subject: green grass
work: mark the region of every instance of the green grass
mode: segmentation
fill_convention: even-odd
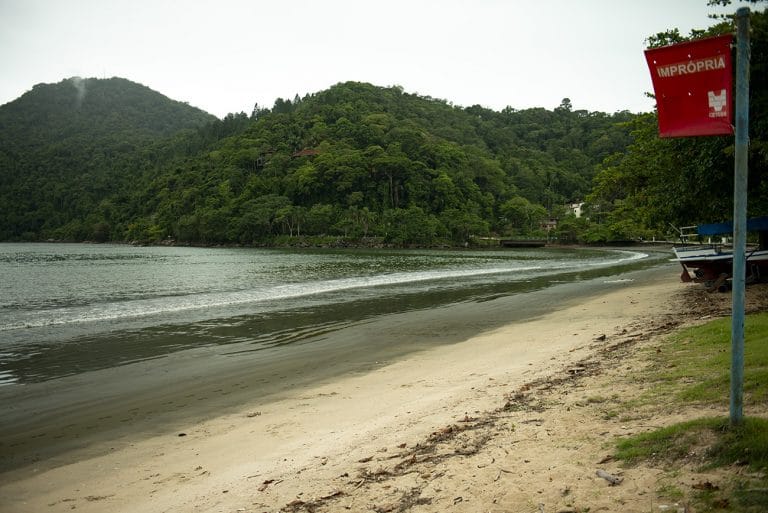
[[[677,424],[621,440],[617,445],[616,458],[631,464],[646,460],[669,463],[682,462],[694,462],[704,469],[730,465],[747,465],[755,471],[768,471],[768,419],[749,418],[740,426],[731,429],[728,418],[703,418]]]
[[[630,464],[648,461],[657,466],[668,467],[688,463],[703,470],[726,466],[747,467],[754,473],[750,475],[734,471],[731,480],[711,489],[703,489],[692,494],[691,498],[696,506],[695,511],[712,512],[765,513],[768,508],[768,419],[747,417],[739,427],[731,427],[727,418],[705,418],[677,424],[651,432],[624,439],[617,444],[616,458]],[[673,484],[667,483],[656,490],[660,497],[678,500],[685,494]]]
[[[721,484],[722,489],[698,491],[694,496],[699,511],[768,512],[768,419],[747,416],[741,426],[731,427],[728,418],[708,418],[696,419],[621,440],[617,445],[616,458],[630,465],[645,462],[666,468],[687,464],[702,470],[728,466],[749,467],[751,475],[734,472],[731,482]],[[651,353],[652,365],[636,380],[653,386],[640,399],[625,403],[624,408],[655,405],[659,408],[675,408],[685,405],[702,405],[721,404],[725,409],[729,403],[731,345],[730,318],[712,321],[704,325],[677,331]],[[764,405],[768,399],[768,313],[747,316],[745,331],[744,406],[747,412],[752,405]],[[665,488],[658,491],[663,496],[668,495]]]
[[[682,403],[710,403],[728,401],[730,385],[730,369],[731,347],[730,318],[716,320],[704,325],[682,330],[669,337],[668,341],[653,358],[655,364],[647,378],[655,383],[653,395],[671,397]],[[744,403],[762,403],[768,400],[768,313],[747,316],[745,327]]]
[[[687,459],[702,436],[703,431],[711,429],[720,423],[720,419],[698,419],[693,421],[677,424],[654,431],[621,440],[617,445],[616,458],[630,464],[646,460],[668,463]]]
[[[733,464],[746,464],[752,469],[758,471],[768,471],[768,419],[747,417],[744,424],[732,429],[724,422],[719,428],[719,436],[709,452],[711,466],[723,466]]]
[[[679,487],[671,483],[667,483],[660,486],[657,490],[657,494],[668,499],[675,500],[679,500],[684,498],[684,493]]]

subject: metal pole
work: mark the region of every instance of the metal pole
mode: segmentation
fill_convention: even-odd
[[[749,82],[750,48],[749,32],[750,24],[750,11],[748,7],[742,7],[736,11],[737,31],[737,47],[735,109],[735,145],[733,245],[732,346],[730,403],[730,424],[735,427],[743,422],[744,332],[745,316],[746,237],[747,188],[749,129]]]

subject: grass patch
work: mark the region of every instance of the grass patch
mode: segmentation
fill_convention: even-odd
[[[697,454],[696,448],[700,449],[701,441],[707,439],[704,435],[714,430],[722,428],[723,423],[722,419],[710,418],[689,421],[621,440],[617,445],[616,458],[629,464],[633,464],[648,460],[656,463],[663,462],[668,464],[673,462],[688,461]]]
[[[673,500],[679,500],[684,498],[684,493],[678,486],[668,483],[661,486],[657,489],[657,494],[662,497]]]
[[[658,348],[652,357],[653,363],[645,378],[654,382],[654,390],[640,400],[646,404],[660,396],[671,397],[682,403],[710,403],[728,401],[730,384],[731,334],[730,318],[716,320],[700,326],[684,329],[670,336],[663,347]],[[746,316],[745,328],[744,404],[761,403],[768,400],[768,343],[768,312]]]
[[[723,466],[731,464],[746,464],[752,469],[758,471],[768,471],[768,419],[754,418],[746,418],[743,425],[733,429],[728,429],[725,425],[720,428],[720,435],[709,451],[712,466]]]
[[[624,439],[617,444],[616,458],[631,464],[646,460],[668,463],[695,463],[704,468],[712,468],[731,465],[748,465],[753,471],[768,471],[768,420],[760,418],[746,418],[743,425],[733,428],[729,427],[729,420],[721,418],[703,418],[673,425],[651,432]]]
[[[768,420],[759,418],[746,418],[742,426],[730,428],[728,419],[718,418],[705,418],[678,424],[622,440],[617,447],[616,458],[630,464],[648,460],[653,463],[673,466],[689,463],[704,470],[727,466],[749,467],[753,475],[733,472],[730,481],[709,487],[704,486],[695,491],[692,498],[697,507],[696,511],[713,511],[748,513],[763,513],[768,511]],[[656,490],[659,496],[677,500],[682,499],[685,493],[673,484],[667,483]]]
[[[768,419],[747,417],[741,426],[731,427],[727,418],[699,418],[621,440],[617,445],[616,458],[630,465],[646,462],[666,468],[679,468],[686,464],[702,470],[724,467],[748,467],[750,472],[728,471],[729,481],[716,487],[691,490],[698,511],[768,512]],[[675,332],[650,353],[651,364],[638,380],[651,388],[640,398],[623,404],[622,408],[649,407],[654,409],[673,408],[684,405],[728,404],[730,391],[731,328],[729,317]],[[768,401],[768,312],[747,316],[745,327],[744,406],[763,405]],[[659,495],[678,499],[681,495],[671,488],[674,484],[656,490]]]

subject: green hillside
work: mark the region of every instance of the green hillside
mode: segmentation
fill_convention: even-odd
[[[278,99],[272,109],[256,109],[238,134],[220,139],[194,157],[177,159],[150,180],[138,203],[137,215],[127,231],[128,239],[156,239],[165,237],[203,243],[264,243],[282,235],[378,236],[393,244],[429,244],[445,241],[463,243],[470,235],[529,233],[538,230],[540,221],[552,214],[562,215],[565,203],[587,195],[596,164],[610,153],[623,150],[629,142],[628,131],[621,123],[633,117],[626,112],[613,115],[571,110],[568,101],[553,111],[542,109],[495,112],[478,106],[463,109],[443,101],[404,92],[401,88],[350,82],[295,100]]]
[[[135,183],[136,172],[154,157],[148,150],[158,141],[217,120],[214,116],[180,102],[174,101],[146,87],[121,78],[101,79],[70,78],[55,84],[39,84],[16,100],[0,107],[0,240],[27,238],[55,237],[64,226],[69,228],[65,238],[94,238],[93,227],[79,228],[104,199],[125,194]]]
[[[573,110],[568,99],[552,111],[541,109],[494,111],[477,106],[462,108],[441,100],[410,94],[397,87],[379,87],[363,83],[343,83],[304,98],[278,99],[271,109],[255,108],[251,115],[230,115],[221,121],[125,80],[69,79],[58,84],[37,86],[18,100],[0,108],[3,190],[0,203],[6,213],[0,232],[2,240],[174,240],[191,243],[269,243],[281,235],[377,236],[393,244],[463,243],[471,235],[534,233],[549,215],[563,216],[565,203],[583,198],[589,191],[596,165],[606,156],[627,147],[629,113],[607,114]]]
[[[568,97],[554,108],[492,110],[478,105],[464,107],[402,89],[349,81],[301,98],[279,99],[269,108],[255,106],[251,114],[230,114],[221,120],[127,80],[115,79],[73,79],[37,86],[17,100],[0,107],[0,240],[89,240],[261,245],[314,243],[306,237],[363,238],[394,245],[463,244],[479,236],[543,236],[542,225],[553,218],[558,225],[548,234],[563,242],[597,242],[671,236],[671,226],[728,220],[732,213],[733,136],[659,139],[655,113],[606,113],[574,110]],[[765,10],[751,13],[749,215],[768,215],[767,145],[768,117],[768,17]],[[684,37],[675,28],[648,38],[652,47],[733,31],[733,20],[724,19]],[[585,201],[583,218],[568,216],[567,204]]]

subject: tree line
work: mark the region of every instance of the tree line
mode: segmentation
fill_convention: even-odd
[[[495,111],[478,106],[462,108],[443,100],[408,93],[399,87],[382,87],[356,82],[341,83],[319,93],[291,100],[277,99],[271,110],[256,106],[251,114],[232,114],[223,119],[191,123],[167,136],[146,133],[147,122],[123,115],[138,108],[115,108],[117,100],[94,106],[87,95],[75,109],[78,91],[69,80],[27,93],[47,97],[33,102],[26,98],[0,108],[9,139],[2,147],[4,189],[2,203],[6,215],[0,231],[3,240],[134,240],[152,242],[170,239],[186,243],[216,244],[220,243],[263,244],[282,236],[328,235],[353,238],[376,237],[393,244],[463,243],[473,236],[538,233],[542,219],[563,213],[564,204],[587,195],[597,162],[630,143],[625,122],[635,117],[627,112],[608,114],[573,110],[567,98],[554,110],[539,109]],[[30,117],[45,118],[45,113],[23,111],[22,107],[40,110],[69,105],[65,114],[48,118],[48,127],[34,140],[13,124]],[[156,94],[120,78],[104,82],[90,79],[91,88],[133,88],[144,94]],[[68,116],[100,119],[73,127]]]
[[[638,237],[649,237],[671,231],[670,225],[682,226],[724,221],[733,217],[734,136],[719,136],[660,139],[657,134],[657,120],[654,112],[635,117],[629,124],[632,140],[626,151],[612,155],[601,163],[593,183],[593,188],[587,199],[591,218],[600,220],[601,237],[606,238],[622,233]],[[748,216],[768,215],[768,92],[768,14],[765,9],[751,12],[751,35],[749,153]],[[686,37],[674,29],[651,36],[647,42],[652,48],[710,36],[735,33],[734,20],[726,18],[706,29],[693,31]],[[728,4],[727,0],[717,2]]]
[[[283,244],[314,237],[369,239],[396,245],[463,244],[475,237],[552,237],[562,242],[599,242],[668,236],[670,225],[720,221],[731,216],[732,137],[659,139],[655,113],[576,111],[567,97],[555,108],[493,110],[477,105],[462,107],[442,99],[405,92],[402,87],[346,82],[304,97],[278,98],[270,108],[255,105],[251,113],[230,114],[221,120],[129,81],[115,78],[42,84],[0,109],[0,240],[171,241],[194,244]],[[766,214],[766,111],[768,107],[766,11],[752,14],[750,215]],[[652,47],[734,30],[731,19],[683,37],[674,29],[648,38]],[[584,201],[584,216],[575,218],[566,205]],[[551,218],[558,226],[547,234],[542,226]]]

